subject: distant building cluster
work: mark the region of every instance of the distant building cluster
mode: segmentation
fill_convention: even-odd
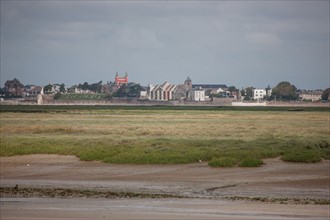
[[[226,84],[193,84],[189,76],[188,76],[182,84],[172,84],[168,82],[164,82],[163,84],[155,85],[150,84],[139,91],[139,100],[164,101],[170,101],[175,100],[182,101],[203,102],[207,101],[228,100],[234,101],[241,100],[248,100],[260,102],[269,99],[272,95],[272,89],[269,85],[266,89],[250,87],[243,88],[240,90],[233,86],[228,87]],[[116,72],[113,82],[109,81],[105,84],[102,84],[102,81],[90,85],[87,83],[71,86],[70,88],[66,88],[63,84],[56,84],[50,83],[46,86],[26,85],[25,86],[16,78],[6,81],[5,87],[1,89],[1,97],[11,98],[18,97],[37,97],[37,95],[63,93],[103,93],[111,95],[118,91],[123,85],[127,86],[130,84],[127,72],[124,76],[119,76],[118,72]],[[320,101],[322,96],[323,90],[297,90],[296,93],[300,101]]]
[[[313,102],[321,100],[321,95],[322,97],[323,90],[298,90],[299,97],[303,100],[311,101]]]
[[[190,78],[188,77],[184,83],[184,84],[177,85],[166,82],[160,85],[150,85],[148,86],[146,96],[142,98],[145,98],[151,100],[165,101],[174,100],[178,100],[187,99],[188,93],[192,90],[192,86]]]
[[[18,79],[14,78],[15,79],[6,81],[5,86],[3,90],[3,94],[8,97],[21,97],[32,96],[36,96],[39,94],[43,94],[43,87],[34,85],[26,85],[24,86]]]
[[[172,84],[165,82],[160,85],[149,85],[146,91],[141,97],[147,99],[151,100],[164,101],[178,100],[185,101],[183,100],[190,101],[209,101],[215,97],[224,98],[231,98],[236,100],[240,97],[239,92],[236,88],[230,91],[226,85],[222,84],[193,84],[191,78],[187,77],[183,84]]]

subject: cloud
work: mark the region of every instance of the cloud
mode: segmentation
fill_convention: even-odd
[[[162,48],[163,44],[162,43],[158,38],[155,32],[151,30],[144,28],[125,27],[119,29],[115,31],[115,36],[117,43],[125,48],[132,49],[158,49]]]
[[[27,79],[37,84],[41,74],[44,78],[58,76],[58,81],[70,81],[74,83],[93,79],[92,72],[98,74],[96,78],[108,79],[108,73],[118,71],[118,66],[129,72],[131,77],[142,84],[153,83],[153,80],[181,81],[188,73],[195,82],[222,82],[231,81],[234,86],[246,85],[246,81],[252,79],[247,74],[252,72],[257,76],[253,78],[256,87],[274,83],[267,80],[281,80],[282,75],[290,75],[294,78],[306,79],[308,75],[317,74],[321,77],[312,77],[316,86],[327,83],[321,76],[329,76],[329,1],[154,1],[21,1],[0,1],[1,5],[1,78],[6,79],[9,73],[18,74],[17,78]],[[71,73],[60,79],[59,72]],[[311,84],[311,80],[306,80],[303,86]],[[34,78],[28,73],[34,73]]]
[[[281,41],[277,34],[272,33],[254,32],[250,33],[246,33],[245,36],[250,43],[258,45],[271,45],[269,46],[277,45],[281,44]]]

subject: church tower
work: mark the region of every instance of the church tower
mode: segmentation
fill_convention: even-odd
[[[115,81],[116,85],[120,87],[121,85],[129,83],[128,82],[128,76],[127,71],[124,77],[120,77],[118,74],[118,72],[116,72],[115,79]]]
[[[189,76],[188,76],[184,83],[185,87],[187,90],[191,90],[192,88],[192,81]]]

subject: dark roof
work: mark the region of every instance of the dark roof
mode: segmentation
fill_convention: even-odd
[[[192,88],[197,88],[210,89],[225,88],[229,88],[224,84],[192,84]]]

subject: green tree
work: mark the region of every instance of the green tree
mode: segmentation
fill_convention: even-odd
[[[236,87],[234,86],[229,86],[228,91],[232,92],[237,91]]]
[[[90,90],[96,92],[96,93],[100,93],[102,89],[102,81],[99,81],[101,82],[91,84],[89,87]]]
[[[44,93],[47,93],[45,94],[51,93],[52,89],[53,86],[50,84],[49,84],[45,86],[44,89]]]
[[[234,86],[229,86],[228,91],[229,91],[231,96],[238,96],[239,94],[239,89],[238,89]]]
[[[241,95],[244,96],[244,100],[251,100],[253,97],[253,89],[255,88],[251,87],[249,87],[245,88],[245,89],[241,91]]]
[[[84,90],[89,90],[89,84],[86,82],[82,83],[84,84],[80,84],[79,83],[78,88]]]
[[[66,89],[65,90],[65,85],[62,83],[60,87],[60,91],[61,93],[65,93]]]
[[[330,92],[330,88],[327,88],[327,89],[323,91],[321,98],[321,99],[326,101],[329,100]]]
[[[284,81],[279,83],[274,87],[272,91],[271,99],[281,100],[285,101],[296,100],[298,97],[297,92],[296,94],[297,88],[293,85],[291,85],[291,83]]]
[[[121,86],[118,90],[118,91],[113,94],[114,97],[139,97],[141,91],[144,91],[143,87],[139,84],[133,83],[129,83]]]
[[[59,92],[58,92],[54,95],[53,99],[55,100],[60,99],[60,98],[62,94]]]

